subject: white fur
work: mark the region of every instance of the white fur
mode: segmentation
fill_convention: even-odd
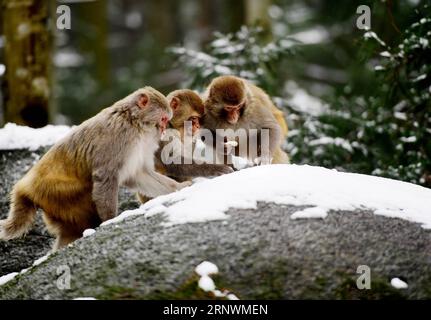
[[[155,127],[154,130],[145,133],[135,144],[131,146],[127,156],[126,161],[120,171],[119,175],[120,179],[120,184],[130,179],[134,179],[145,168],[152,170],[154,170],[154,154],[159,146],[158,141],[159,141],[158,132]]]

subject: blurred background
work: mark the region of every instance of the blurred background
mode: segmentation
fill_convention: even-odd
[[[318,165],[344,170],[390,177],[431,187],[431,81],[430,77],[431,43],[431,23],[429,1],[414,0],[348,1],[313,0],[146,0],[94,0],[80,1],[0,0],[0,127],[10,122],[39,128],[47,124],[78,124],[139,87],[150,85],[166,94],[182,86],[201,91],[215,75],[235,74],[251,80],[267,90],[277,105],[285,111],[290,130],[285,146],[294,163]],[[359,5],[368,5],[371,10],[371,30],[359,30],[356,25]],[[71,13],[71,29],[59,30],[57,7],[67,4]]]

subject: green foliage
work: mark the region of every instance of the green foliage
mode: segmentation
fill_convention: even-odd
[[[294,54],[293,45],[295,41],[291,39],[285,38],[274,39],[270,41],[266,41],[263,29],[258,27],[252,28],[248,28],[244,26],[236,33],[223,34],[218,32],[214,34],[215,38],[209,45],[206,52],[192,50],[181,47],[174,47],[169,50],[179,58],[179,64],[185,67],[185,71],[190,77],[184,85],[194,89],[201,90],[209,83],[212,78],[222,75],[236,75],[245,78],[258,84],[271,93],[275,93],[283,86],[279,82],[276,74],[277,68],[284,58]]]
[[[400,43],[390,47],[372,31],[368,31],[364,34],[362,54],[367,51],[373,53],[364,67],[373,67],[375,71],[373,82],[381,83],[370,96],[347,95],[343,94],[334,96],[327,106],[323,103],[313,112],[309,107],[314,97],[303,97],[299,107],[292,102],[292,96],[303,90],[298,87],[288,90],[285,79],[277,78],[274,71],[282,68],[283,58],[291,56],[296,44],[287,38],[278,39],[268,42],[259,37],[260,30],[243,28],[237,33],[228,35],[216,34],[216,38],[209,46],[207,52],[200,52],[177,47],[172,50],[188,73],[188,86],[200,90],[215,76],[226,74],[234,74],[250,80],[261,86],[271,94],[277,106],[287,111],[290,130],[286,147],[294,163],[303,163],[393,178],[431,187],[431,18],[427,6],[414,23],[402,33]]]

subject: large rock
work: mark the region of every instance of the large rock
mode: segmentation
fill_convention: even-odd
[[[292,219],[292,214],[308,207],[260,201],[255,208],[239,209],[231,208],[225,211],[228,219],[197,222],[172,223],[172,219],[163,213],[130,216],[121,221],[100,227],[95,234],[77,241],[71,246],[49,256],[47,260],[16,277],[0,287],[0,299],[68,299],[80,297],[92,297],[103,299],[209,298],[214,296],[199,289],[195,267],[204,260],[218,265],[219,274],[212,277],[218,289],[227,289],[242,299],[325,299],[364,298],[368,299],[387,298],[431,299],[431,232],[416,222],[374,214],[366,202],[363,209],[330,211],[326,219]],[[20,241],[0,242],[1,274],[16,271],[29,266],[34,258],[42,256],[48,250],[50,239],[40,226]],[[6,191],[22,174],[26,165],[31,164],[33,157],[29,151],[2,152],[1,158],[3,213],[7,206]],[[369,266],[371,273],[371,289],[358,290],[356,283],[358,277],[357,270],[360,265]],[[390,285],[393,278],[400,278],[408,284],[408,289],[396,289]],[[123,208],[138,206],[130,193],[125,199]],[[71,274],[70,289],[62,286],[66,269]],[[200,186],[216,196],[215,185],[207,184]],[[205,215],[205,203],[212,205],[210,200],[195,205]],[[167,208],[174,202],[172,197],[164,197]],[[297,187],[304,189],[306,184]]]
[[[205,260],[215,263],[221,272],[214,279],[217,287],[231,290],[241,299],[273,299],[416,298],[431,298],[431,234],[416,224],[401,220],[379,216],[362,210],[354,213],[332,213],[324,220],[291,220],[290,215],[299,208],[261,203],[256,210],[229,210],[230,220],[176,225],[168,227],[160,225],[164,218],[160,215],[131,217],[120,223],[102,227],[92,236],[76,241],[73,247],[67,248],[50,257],[47,261],[0,287],[0,299],[50,299],[86,297],[95,297],[101,299],[118,299],[201,298],[208,297],[197,285],[194,269],[199,263]],[[356,272],[359,265],[368,265],[371,270],[371,290],[357,290],[356,280],[359,276]],[[58,279],[63,277],[64,265],[71,270],[70,290],[63,290],[57,286]],[[390,280],[397,277],[409,283],[408,289],[398,290],[391,287]]]

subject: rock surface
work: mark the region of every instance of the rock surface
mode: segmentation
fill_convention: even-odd
[[[352,212],[332,212],[324,219],[291,219],[291,215],[301,207],[260,202],[256,209],[229,209],[227,220],[164,226],[164,215],[129,217],[123,221],[98,228],[95,234],[77,241],[71,246],[51,255],[48,259],[0,287],[0,299],[70,299],[80,297],[94,297],[100,299],[169,299],[212,298],[211,294],[199,289],[194,268],[203,261],[210,261],[218,266],[219,274],[212,277],[218,289],[228,289],[241,299],[367,299],[390,298],[431,299],[431,231],[423,229],[419,224],[400,219],[378,216],[369,211],[359,210]],[[51,240],[40,224],[23,239],[0,243],[0,275],[25,268],[49,250]],[[4,217],[8,206],[6,197],[11,185],[19,178],[35,158],[30,151],[4,151],[0,154],[1,184],[0,205]],[[371,274],[371,289],[358,290],[356,283],[358,278],[357,269],[360,265],[369,266]],[[133,195],[122,192],[121,209],[137,207]],[[396,289],[391,286],[392,278],[399,278],[408,284],[408,289]],[[70,270],[70,288],[64,287],[64,280]]]

